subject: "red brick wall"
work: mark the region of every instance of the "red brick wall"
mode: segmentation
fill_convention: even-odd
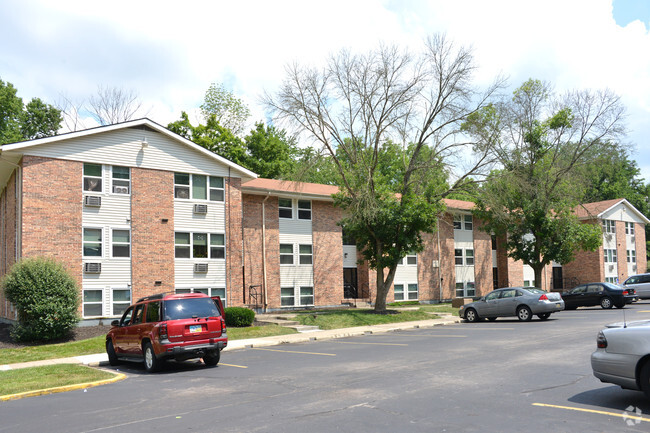
[[[266,196],[243,194],[243,244],[244,254],[243,258],[244,270],[244,279],[246,287],[246,296],[243,302],[248,305],[248,285],[263,285],[264,281],[263,275],[262,218],[262,205],[264,201],[266,227],[266,251],[267,297],[271,308],[280,308],[279,241],[279,230],[278,197],[270,197],[265,201]],[[263,299],[259,302],[264,304]]]
[[[474,219],[475,223],[473,229],[474,248],[475,266],[474,265],[475,278],[476,296],[483,296],[490,292],[493,288],[493,269],[492,256],[491,235],[480,229],[482,223]]]
[[[625,230],[625,221],[615,221],[616,239],[617,267],[617,274],[618,278],[621,283],[626,279],[627,275],[627,244]]]
[[[244,301],[243,297],[244,279],[242,265],[243,267],[242,244],[242,206],[241,179],[230,177],[226,179],[226,192],[227,196],[226,211],[226,237],[227,241],[226,268],[227,298],[230,305],[243,305]]]
[[[635,243],[637,266],[637,273],[643,273],[647,272],[647,259],[646,246],[645,225],[641,223],[635,223]]]
[[[443,300],[448,300],[455,297],[455,278],[456,280],[454,253],[454,241],[453,214],[445,213],[439,220],[439,228],[441,255],[440,261],[442,296]]]
[[[132,299],[136,300],[142,297],[157,293],[173,291],[175,286],[174,273],[175,248],[174,243],[174,217],[173,196],[174,172],[134,168],[131,171],[132,180],[131,211],[132,223],[131,227],[132,247]],[[155,285],[158,280],[161,284]],[[77,189],[82,190],[78,185]],[[167,218],[167,222],[162,221]]]
[[[315,305],[340,305],[344,295],[343,286],[343,253],[341,227],[336,224],[341,218],[341,210],[329,202],[312,201],[312,239],[313,245],[314,299]]]
[[[0,279],[12,267],[15,262],[16,254],[16,231],[17,227],[16,214],[17,210],[16,205],[16,172],[14,171],[0,197],[0,221],[4,238],[0,240],[4,241],[0,251]],[[4,293],[0,287],[0,318],[4,318],[13,320],[16,319],[16,311],[11,312],[11,307],[9,301],[5,298]]]
[[[64,265],[72,275],[81,289],[82,277],[82,163],[78,162],[31,156],[23,156],[22,167],[22,257],[35,257],[40,256],[53,258]]]
[[[440,267],[433,267],[434,261],[439,261],[437,242],[437,233],[431,234],[422,234],[425,249],[418,255],[418,279],[419,299],[422,301],[436,301],[440,299],[439,280],[440,282]]]

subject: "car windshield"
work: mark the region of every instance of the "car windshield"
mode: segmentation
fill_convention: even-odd
[[[176,299],[166,300],[165,303],[164,311],[165,320],[172,320],[192,318],[193,316],[200,317],[216,317],[220,316],[219,310],[211,298],[189,298],[185,299]]]
[[[541,294],[546,293],[545,291],[538,288],[532,287],[525,287],[524,289],[529,292],[532,293],[537,294]]]

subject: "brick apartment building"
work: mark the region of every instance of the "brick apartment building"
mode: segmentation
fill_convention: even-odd
[[[355,246],[346,239],[337,223],[341,215],[331,197],[337,187],[257,178],[255,174],[145,119],[3,146],[0,155],[0,276],[22,257],[48,256],[62,262],[78,282],[82,301],[80,315],[89,323],[118,316],[132,301],[152,293],[197,291],[221,296],[227,305],[251,305],[268,310],[363,303],[373,300],[376,290],[373,270],[361,263]],[[438,232],[427,236],[424,252],[405,257],[399,265],[388,300],[416,300],[430,302],[483,295],[496,287],[532,284],[532,269],[507,257],[498,240],[480,230],[480,221],[473,220],[471,202],[446,200],[447,212],[439,218]],[[559,290],[585,281],[616,281],[646,270],[645,226],[649,221],[624,199],[588,204],[575,211],[587,223],[603,225],[604,245],[596,252],[580,253],[573,263],[549,266],[543,277],[542,288]],[[0,291],[0,321],[13,321],[17,314]]]

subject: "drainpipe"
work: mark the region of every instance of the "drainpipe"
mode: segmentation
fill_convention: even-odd
[[[266,242],[266,233],[265,210],[265,203],[270,196],[270,192],[267,192],[267,195],[264,199],[262,203],[262,259],[263,281],[263,286],[264,312],[266,313],[268,305],[267,288],[267,282],[266,259],[266,250],[265,246]]]
[[[438,275],[439,297],[439,302],[442,302],[442,292],[441,271],[441,260],[440,239],[439,231],[440,229],[439,222],[439,218],[438,217],[436,223],[438,230],[436,231],[437,237],[438,261]]]

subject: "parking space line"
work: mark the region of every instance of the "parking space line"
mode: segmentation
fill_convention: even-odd
[[[282,350],[275,349],[257,348],[250,348],[253,350],[269,351],[280,352],[288,353],[305,354],[315,355],[328,356],[336,356],[336,354],[323,353],[307,352],[296,351]]]
[[[241,368],[245,369],[249,367],[245,366],[237,365],[223,363],[219,363],[220,366],[228,366],[232,367]]]
[[[635,311],[638,313],[650,313],[650,310],[637,310],[639,311]]]
[[[650,418],[646,418],[641,416],[636,416],[629,413],[619,413],[604,411],[588,409],[572,407],[547,404],[539,403],[533,403],[532,406],[547,407],[552,408],[569,410],[590,413],[612,416],[632,420],[639,421],[650,422]]]
[[[334,343],[341,344],[349,344],[368,345],[372,345],[393,346],[408,346],[408,344],[402,343],[381,343],[361,342],[351,342],[337,341],[333,341]]]

